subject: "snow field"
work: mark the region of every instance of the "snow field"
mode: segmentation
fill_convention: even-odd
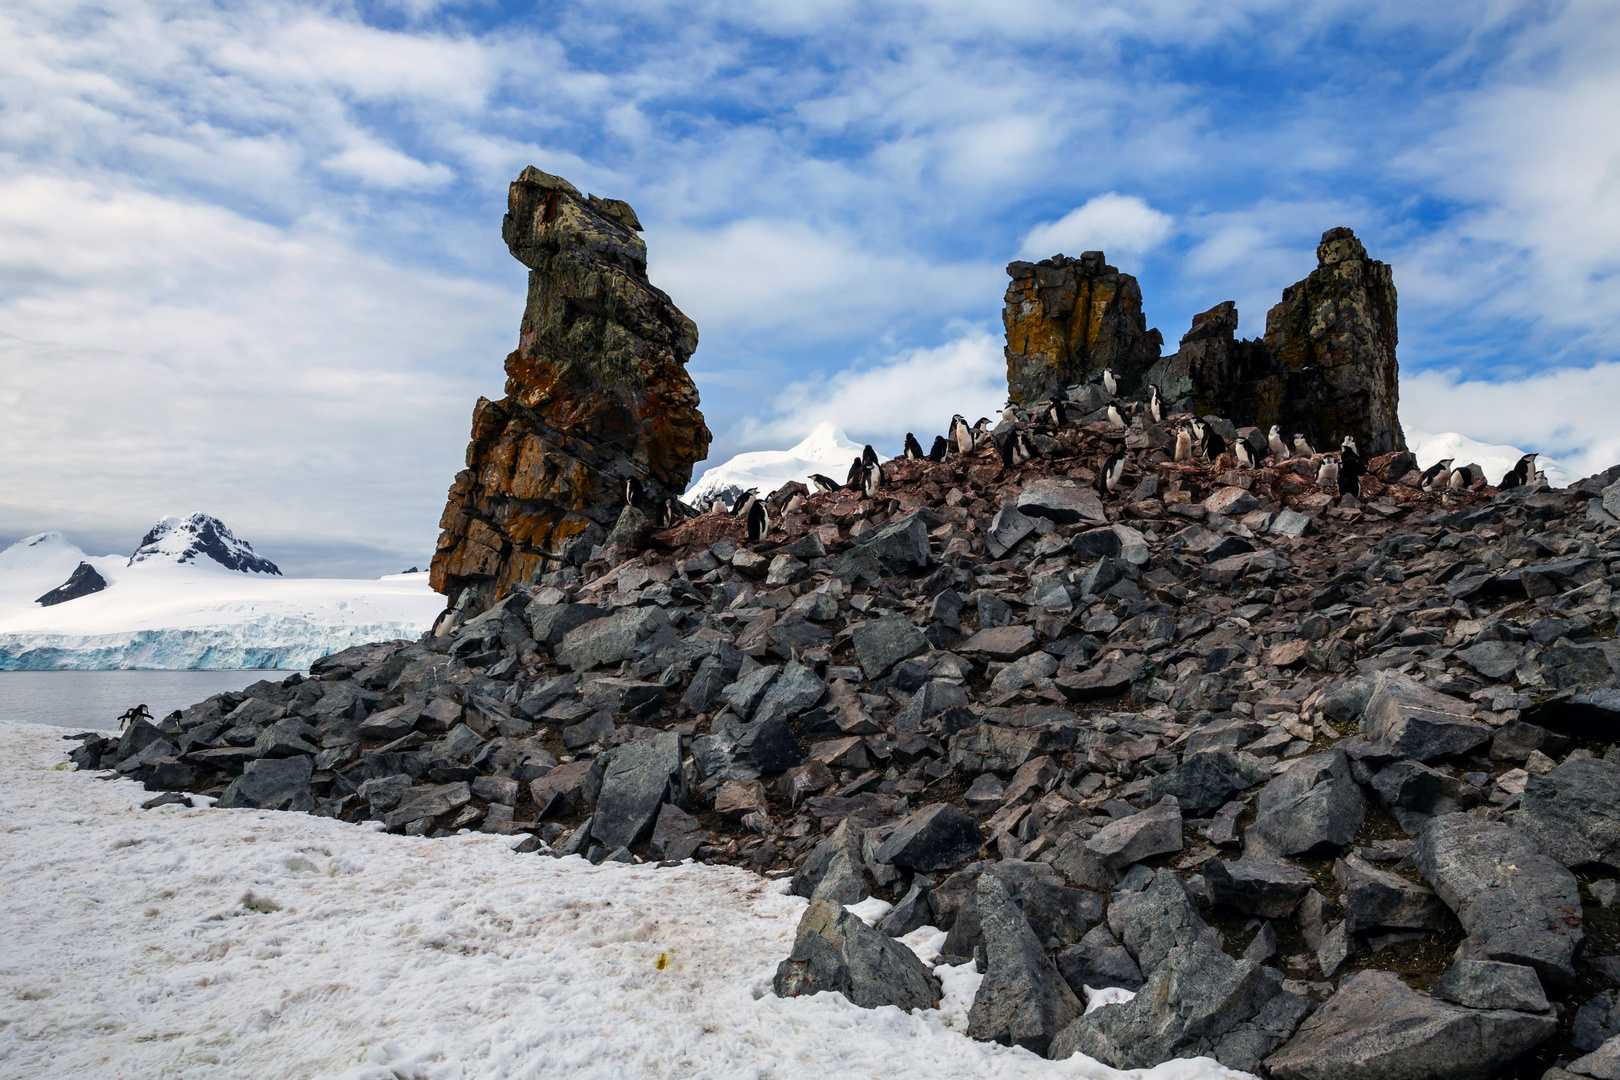
[[[0,1077],[337,1078],[348,1080],[562,1077],[870,1077],[894,1080],[956,1076],[1202,1080],[1242,1077],[1205,1058],[1169,1062],[1149,1071],[1122,1073],[1081,1058],[1049,1063],[1026,1051],[975,1042],[961,1034],[979,977],[970,965],[939,969],[947,998],[938,1011],[862,1010],[834,994],[782,1001],[769,992],[776,965],[788,955],[804,901],[743,870],[717,867],[602,866],[510,852],[511,839],[472,833],[439,841],[388,835],[308,815],[246,810],[137,809],[150,795],[134,783],[70,771],[60,729],[0,724],[0,982]],[[906,940],[927,961],[936,955],[944,934],[925,928]]]

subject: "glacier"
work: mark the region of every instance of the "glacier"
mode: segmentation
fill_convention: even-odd
[[[689,505],[704,509],[717,495],[731,504],[735,496],[752,489],[763,495],[794,481],[808,484],[810,473],[820,472],[841,483],[848,472],[851,462],[862,454],[863,446],[852,441],[832,423],[824,422],[811,431],[800,443],[784,451],[757,451],[740,454],[705,471],[689,488],[682,499]]]

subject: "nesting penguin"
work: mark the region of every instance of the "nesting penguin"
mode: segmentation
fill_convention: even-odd
[[[1101,374],[1101,378],[1104,389],[1111,395],[1117,394],[1118,388],[1118,381],[1111,368],[1105,367]]]
[[[837,490],[840,485],[831,478],[819,473],[811,474],[810,479],[815,486],[817,494],[823,494]]]
[[[1097,487],[1100,498],[1106,499],[1121,486],[1127,454],[1125,448],[1121,447],[1107,457],[1099,470],[1097,478]]]
[[[1526,485],[1536,476],[1535,461],[1539,454],[1531,453],[1522,456],[1513,468],[1505,474],[1499,486],[1503,490]]]
[[[1454,491],[1462,491],[1471,487],[1483,474],[1481,468],[1476,464],[1460,466],[1453,469],[1447,484],[1448,489]]]
[[[747,533],[749,542],[756,543],[765,539],[769,532],[771,522],[769,512],[763,502],[755,500],[748,512],[747,521]]]
[[[926,458],[932,462],[942,462],[944,459],[948,450],[948,442],[944,436],[936,436],[933,444]]]
[[[1268,434],[1268,444],[1272,457],[1279,462],[1288,460],[1291,455],[1288,445],[1282,438],[1280,432],[1280,425],[1273,424]]]
[[[905,437],[903,455],[908,460],[921,460],[924,456],[922,449],[913,433],[908,432]]]
[[[1338,483],[1341,494],[1349,494],[1359,498],[1361,493],[1361,479],[1365,474],[1365,469],[1353,436],[1346,435],[1341,445]]]
[[[1174,461],[1178,463],[1190,462],[1192,458],[1193,437],[1191,429],[1184,423],[1178,427],[1174,452]]]
[[[1444,458],[1420,473],[1419,484],[1422,491],[1429,492],[1446,489],[1449,483],[1453,458]]]

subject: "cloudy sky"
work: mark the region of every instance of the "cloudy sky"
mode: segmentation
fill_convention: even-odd
[[[374,574],[426,563],[477,395],[499,396],[522,305],[525,275],[498,238],[507,182],[529,163],[634,205],[646,229],[652,276],[701,327],[692,367],[716,441],[710,458],[790,444],[822,418],[892,450],[906,429],[932,435],[954,411],[986,412],[1004,397],[999,310],[1007,260],[1099,248],[1142,281],[1149,318],[1174,346],[1195,312],[1233,298],[1253,336],[1282,288],[1310,271],[1321,231],[1346,224],[1396,270],[1406,425],[1542,450],[1587,473],[1620,458],[1620,12],[1612,2],[1198,0],[858,3],[823,0],[510,4],[416,0],[359,4],[10,1],[0,8],[0,542],[54,527],[93,551],[128,550],[163,513],[214,512],[292,574]]]

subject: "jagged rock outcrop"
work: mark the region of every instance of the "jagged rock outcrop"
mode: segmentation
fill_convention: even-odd
[[[1269,311],[1264,339],[1237,340],[1238,312],[1229,300],[1195,317],[1177,352],[1160,360],[1146,377],[1158,387],[1170,410],[1220,415],[1265,429],[1277,423],[1287,432],[1305,432],[1323,450],[1352,434],[1364,456],[1406,449],[1398,417],[1397,300],[1390,265],[1368,258],[1364,246],[1347,227],[1326,231],[1317,249],[1319,268],[1283,292],[1282,300]]]
[[[37,598],[36,602],[43,606],[52,606],[107,589],[107,583],[97,570],[87,562],[81,562],[64,584]]]
[[[1012,280],[1006,292],[1003,314],[1009,395],[1015,404],[1026,406],[1111,368],[1125,393],[1135,392],[1148,368],[1158,360],[1163,335],[1146,327],[1139,284],[1134,277],[1106,264],[1103,251],[1090,251],[1076,259],[1061,255],[1037,263],[1013,262],[1006,269]]]
[[[700,411],[698,391],[684,366],[698,344],[697,326],[647,279],[645,246],[634,210],[624,201],[583,195],[567,181],[530,167],[511,185],[502,234],[513,256],[532,270],[518,348],[506,358],[506,396],[497,402],[481,398],[475,407],[466,467],[451,487],[432,568],[432,586],[455,602],[470,587],[479,607],[550,568],[582,564],[615,524],[623,507],[625,479],[639,478],[650,504],[679,496],[690,480],[692,465],[705,457],[711,437]]]

